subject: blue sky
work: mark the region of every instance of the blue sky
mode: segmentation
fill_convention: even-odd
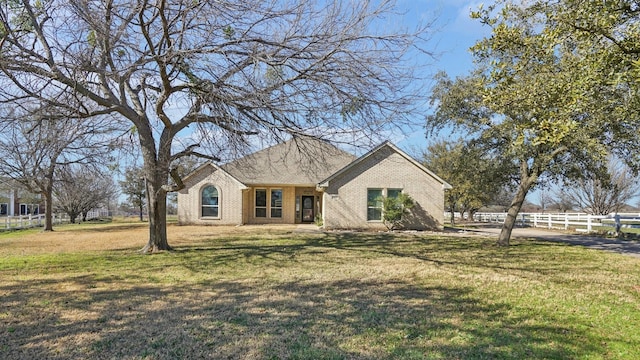
[[[469,48],[479,40],[491,34],[490,29],[476,20],[470,18],[470,12],[477,10],[482,3],[481,1],[454,0],[399,0],[398,7],[402,10],[406,10],[404,17],[408,26],[419,21],[426,23],[434,21],[433,36],[429,49],[438,55],[434,59],[424,60],[432,62],[430,69],[434,74],[439,71],[444,71],[452,78],[469,73],[473,67],[473,60]],[[431,138],[426,137],[424,129],[416,128],[411,132],[398,139],[391,139],[401,148],[413,156],[419,159],[422,153],[431,142],[439,140],[444,137],[451,137],[451,133],[446,131]],[[539,202],[539,193],[536,189],[528,194],[527,200],[535,203]]]
[[[439,55],[433,61],[432,72],[444,71],[452,78],[467,74],[474,66],[469,48],[479,40],[491,34],[489,27],[483,25],[477,20],[471,19],[469,15],[472,10],[476,11],[483,2],[480,1],[454,0],[399,0],[398,7],[408,12],[404,16],[408,25],[419,21],[426,22],[435,21],[433,38],[431,43],[433,51]],[[415,131],[401,139],[394,139],[397,145],[418,159],[430,142],[452,135],[448,132],[443,132],[438,136],[427,139],[424,130],[418,127]],[[528,193],[527,200],[538,204],[540,193],[537,189]]]
[[[481,3],[461,0],[446,1],[442,0],[404,0],[398,5],[405,8],[410,12],[406,15],[408,21],[413,21],[412,17],[417,18],[426,23],[435,18],[433,41],[434,51],[439,55],[434,65],[439,70],[444,70],[452,76],[464,74],[472,68],[472,58],[468,50],[477,40],[491,33],[488,28],[480,24],[477,20],[471,19],[469,15],[471,10],[477,10]]]
[[[423,23],[434,22],[432,38],[428,48],[436,54],[435,59],[424,59],[430,63],[429,71],[433,73],[444,70],[451,78],[469,73],[473,66],[472,57],[468,49],[477,41],[490,34],[490,30],[469,16],[471,10],[477,10],[481,3],[477,1],[455,0],[400,0],[397,7],[402,11],[406,11],[404,17],[406,26],[410,27],[419,21]],[[393,141],[399,146],[413,155],[420,153],[435,138],[427,139],[423,129],[418,128],[409,135]]]

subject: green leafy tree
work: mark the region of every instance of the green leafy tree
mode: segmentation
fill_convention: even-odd
[[[113,114],[129,122],[131,131],[139,143],[148,193],[149,239],[143,251],[150,252],[170,249],[166,228],[166,195],[185,186],[173,163],[181,157],[198,156],[215,160],[240,154],[259,138],[275,140],[296,136],[307,136],[332,140],[348,137],[379,141],[378,135],[413,120],[420,99],[424,98],[424,88],[415,85],[422,76],[414,61],[416,50],[428,55],[424,48],[428,27],[421,25],[412,30],[390,26],[389,17],[398,13],[393,1],[269,1],[257,0],[183,1],[179,0],[123,1],[50,0],[46,1],[12,1],[0,7],[0,71],[4,74],[0,88],[0,102],[14,103],[16,99],[34,98],[56,107],[75,118],[90,118],[100,114]],[[211,148],[202,150],[201,144],[209,144]]]
[[[452,189],[446,190],[445,197],[445,203],[451,214],[450,223],[455,226],[454,212],[467,213],[469,219],[473,218],[474,213],[482,207],[492,202],[507,182],[511,164],[503,161],[490,150],[486,150],[474,143],[467,143],[460,139],[456,141],[440,141],[430,145],[423,155],[423,161],[426,167],[435,172],[451,185]]]
[[[463,191],[460,187],[460,183],[455,180],[459,173],[458,168],[459,160],[462,150],[462,142],[456,144],[444,141],[442,141],[431,145],[423,155],[423,161],[426,167],[433,171],[450,184],[452,185],[452,189],[445,190],[445,204],[450,214],[450,223],[455,226],[455,212],[459,211],[460,199]]]
[[[497,7],[479,11],[473,15],[493,28],[491,36],[481,40],[472,49],[476,62],[476,69],[467,76],[452,80],[445,75],[440,75],[432,97],[436,110],[427,122],[429,129],[438,129],[452,124],[466,130],[471,137],[512,162],[517,186],[498,240],[499,245],[508,246],[513,227],[526,196],[544,176],[555,178],[579,178],[585,173],[596,171],[608,151],[623,152],[631,162],[638,160],[637,123],[639,116],[628,117],[629,113],[638,111],[636,90],[626,80],[637,67],[634,62],[630,62],[618,45],[597,30],[581,30],[578,25],[582,19],[589,22],[595,19],[621,15],[612,7],[601,8],[605,13],[589,13],[590,18],[580,18],[570,15],[578,1],[537,2],[527,5],[514,5],[508,2],[499,2],[500,9],[495,16]],[[620,66],[613,67],[608,79],[602,75],[605,53],[620,55],[617,61],[626,61],[628,71]],[[631,111],[628,107],[632,102],[636,108]],[[597,5],[593,1],[588,4],[595,9]]]
[[[122,194],[126,195],[129,203],[138,210],[140,221],[143,221],[144,210],[146,205],[146,197],[147,199],[146,190],[145,173],[141,168],[129,167],[124,171],[124,179],[119,182]]]
[[[388,230],[395,230],[401,226],[404,216],[409,214],[410,210],[415,204],[414,200],[407,194],[403,193],[399,193],[397,196],[388,196],[382,198],[383,212],[383,221]]]

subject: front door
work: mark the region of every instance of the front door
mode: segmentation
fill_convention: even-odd
[[[314,210],[314,196],[302,196],[302,222],[313,222],[315,217]]]

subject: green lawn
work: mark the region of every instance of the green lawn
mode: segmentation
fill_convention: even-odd
[[[266,227],[219,228],[170,226],[170,238],[177,251],[148,256],[138,255],[140,238],[123,248],[122,238],[138,238],[145,228],[112,224],[58,231],[55,235],[14,233],[0,237],[0,358],[97,359],[559,359],[640,359],[640,259],[552,243],[518,240],[508,249],[494,247],[494,239],[471,237],[450,237],[428,234],[347,233],[297,233],[292,228]],[[21,253],[20,246],[46,239],[57,235],[56,241],[107,241],[112,236],[113,249],[66,251],[36,249]]]

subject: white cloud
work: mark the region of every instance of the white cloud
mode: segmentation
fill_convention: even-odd
[[[478,38],[478,39],[487,35],[491,32],[490,28],[481,24],[477,19],[472,19],[470,16],[471,12],[479,9],[483,2],[464,2],[464,4],[459,5],[456,9],[456,15],[451,25],[451,30],[461,34]]]

